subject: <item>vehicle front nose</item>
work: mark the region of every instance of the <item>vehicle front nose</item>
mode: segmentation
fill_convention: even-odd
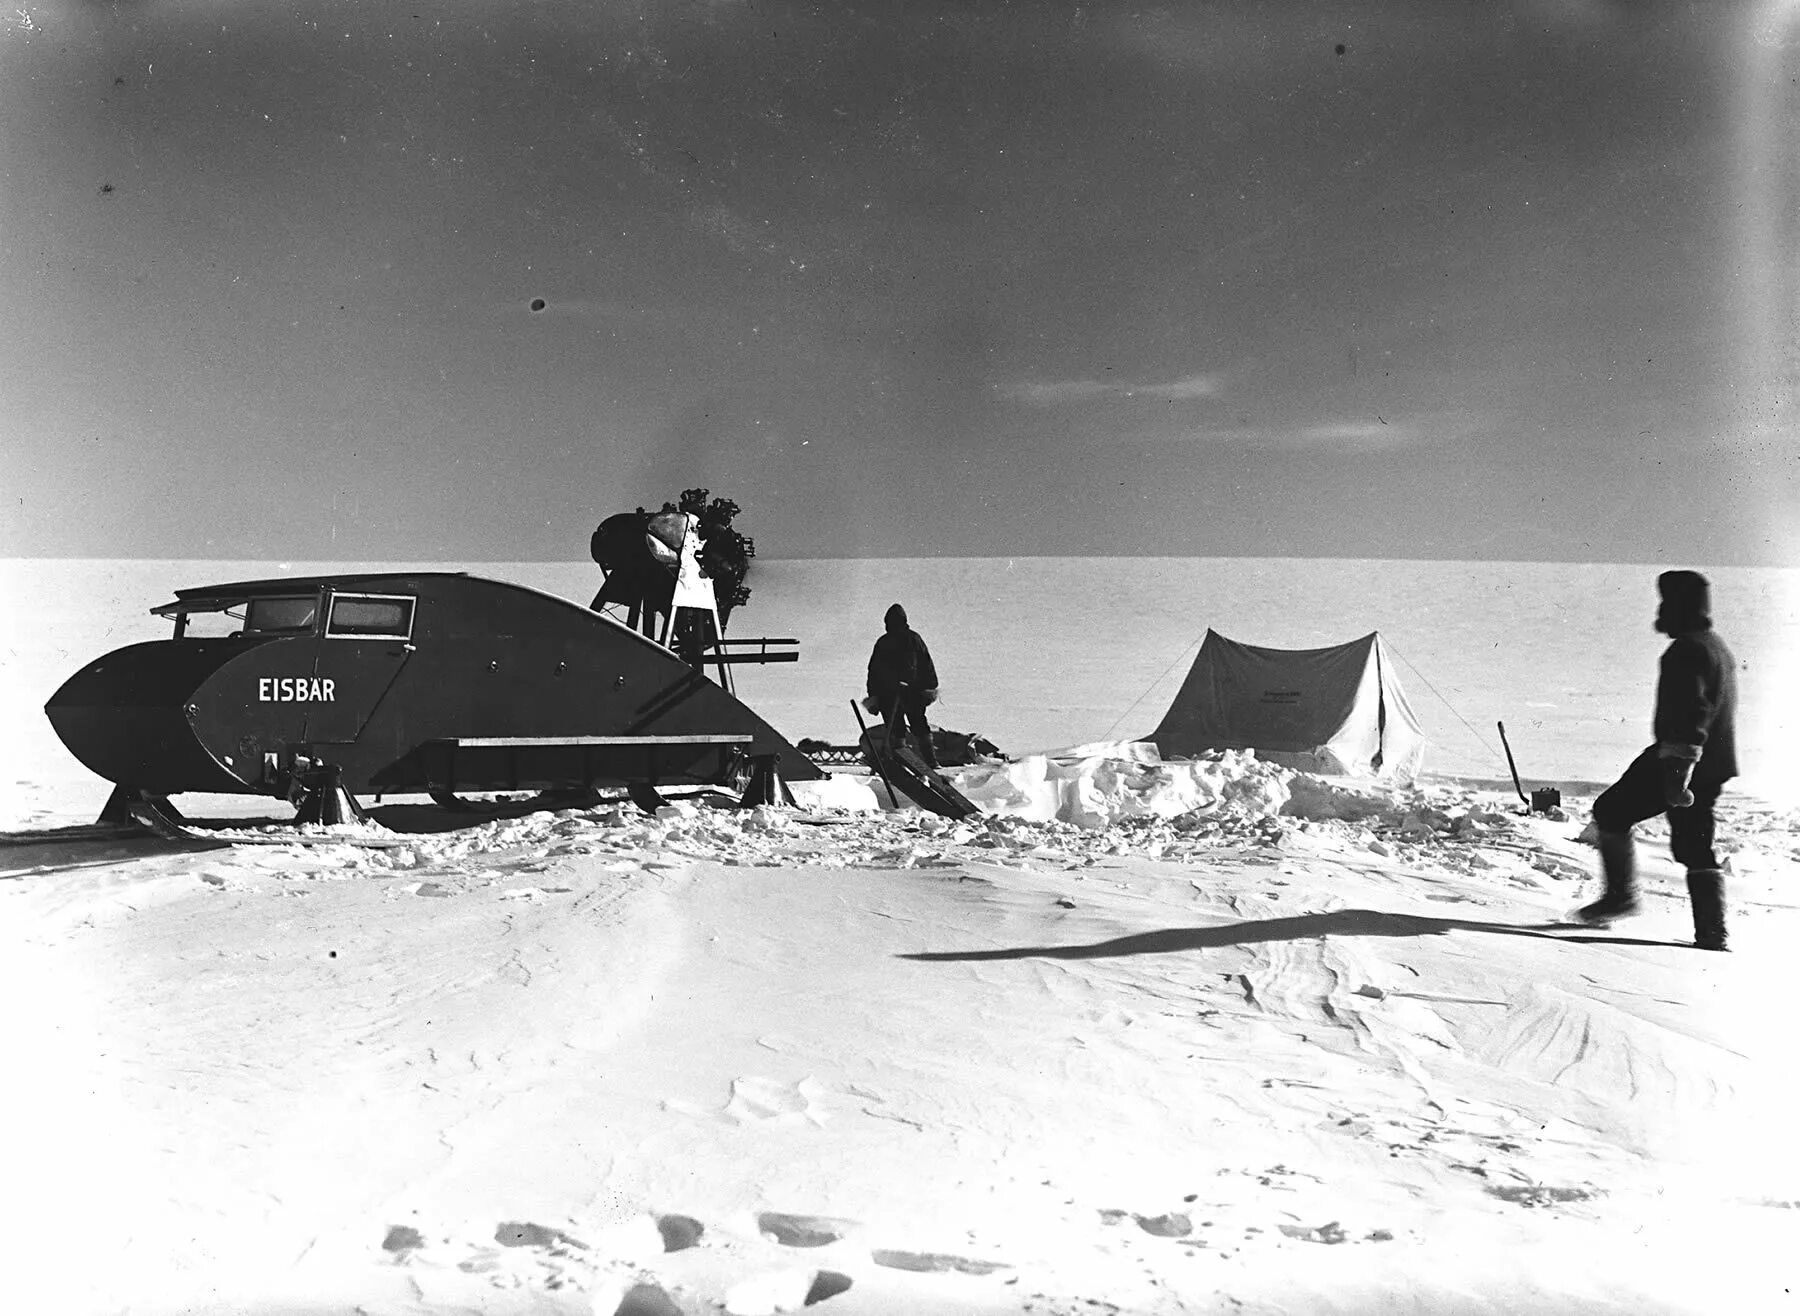
[[[193,699],[196,690],[223,665],[256,645],[239,638],[153,641],[116,650],[92,662],[68,679],[44,707],[56,733],[76,759],[105,780],[161,796],[191,791],[230,793],[244,791],[247,781],[205,749],[195,729]]]

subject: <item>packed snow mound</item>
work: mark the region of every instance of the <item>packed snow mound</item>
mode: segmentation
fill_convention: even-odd
[[[1163,760],[1154,744],[1146,742],[1094,743],[1025,757],[1011,763],[971,765],[951,776],[959,791],[987,813],[1038,822],[1063,821],[1087,828],[1105,828],[1124,819],[1228,816],[1273,817],[1288,801],[1292,771],[1258,759],[1253,751],[1215,750],[1193,760]]]
[[[1511,829],[1511,817],[1493,799],[1475,799],[1448,787],[1395,789],[1369,780],[1344,780],[1299,773],[1290,782],[1289,798],[1280,812],[1286,816],[1314,823],[1341,823],[1365,839],[1376,836],[1421,843],[1443,840],[1478,840]],[[1567,816],[1559,807],[1550,818],[1566,822]]]
[[[851,813],[863,813],[880,811],[880,800],[866,780],[844,774],[828,774],[818,780],[789,782],[789,788],[799,809],[811,811],[840,810]]]
[[[1438,837],[1475,838],[1506,826],[1506,814],[1490,800],[1478,800],[1461,791],[1417,785],[1402,787],[1369,779],[1326,777],[1297,771],[1258,757],[1253,749],[1209,751],[1197,758],[1163,759],[1153,742],[1095,742],[1031,755],[1010,763],[979,764],[947,773],[959,790],[987,815],[1036,822],[1061,822],[1099,831],[1134,819],[1181,821],[1183,826],[1208,820],[1241,821],[1280,817],[1312,823],[1345,824],[1366,837],[1381,834],[1421,843]]]
[[[1355,780],[1330,780],[1313,774],[1297,773],[1290,785],[1289,798],[1282,811],[1287,814],[1314,820],[1339,819],[1349,821],[1363,821],[1382,818],[1405,806],[1399,803],[1401,797],[1393,789],[1374,782]]]

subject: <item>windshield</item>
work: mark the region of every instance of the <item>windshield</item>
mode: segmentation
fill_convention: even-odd
[[[285,633],[308,632],[315,629],[317,610],[317,597],[311,595],[302,597],[257,598],[249,601],[244,628],[245,633]]]
[[[178,614],[176,636],[190,638],[218,638],[242,634],[243,621],[242,608],[232,610],[220,610]]]

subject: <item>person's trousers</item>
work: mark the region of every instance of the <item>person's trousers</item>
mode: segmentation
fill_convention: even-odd
[[[1655,746],[1649,747],[1635,759],[1617,781],[1599,796],[1593,807],[1593,819],[1601,832],[1625,835],[1637,823],[1665,813],[1669,821],[1671,853],[1678,863],[1690,870],[1716,870],[1720,866],[1713,848],[1715,836],[1715,806],[1724,783],[1696,777],[1689,784],[1695,803],[1685,808],[1670,808],[1664,796],[1664,770]]]
[[[919,696],[903,693],[884,700],[882,706],[888,745],[896,745],[898,741],[902,723],[906,724],[915,740],[920,755],[928,765],[936,766],[936,756],[930,728],[926,719],[924,702]]]

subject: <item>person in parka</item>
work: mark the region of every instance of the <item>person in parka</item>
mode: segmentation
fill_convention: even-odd
[[[1694,571],[1667,571],[1657,577],[1661,603],[1654,626],[1671,639],[1661,658],[1653,727],[1655,740],[1595,802],[1593,812],[1605,883],[1604,896],[1578,911],[1583,922],[1604,923],[1639,911],[1632,826],[1660,813],[1667,813],[1672,855],[1686,870],[1697,948],[1727,950],[1723,876],[1713,845],[1715,830],[1714,806],[1725,783],[1738,774],[1735,750],[1736,661],[1712,626],[1709,582]]]
[[[938,698],[938,676],[925,640],[910,628],[904,608],[895,602],[884,615],[886,632],[876,640],[868,665],[866,708],[884,718],[889,745],[895,743],[903,722],[909,725],[922,759],[932,768],[937,766],[931,732],[924,709]]]

